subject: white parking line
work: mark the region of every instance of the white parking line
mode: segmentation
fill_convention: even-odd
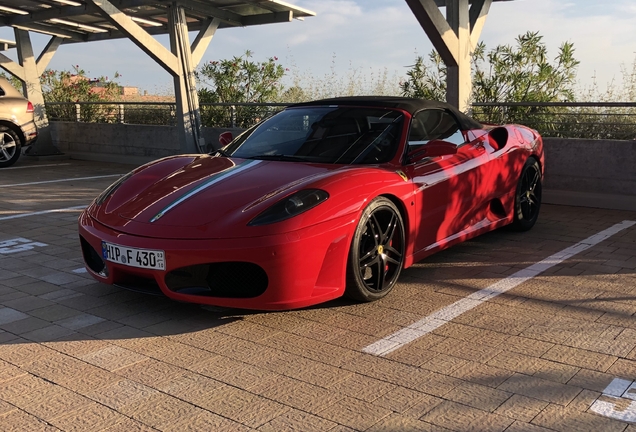
[[[119,177],[124,174],[113,174],[111,175],[94,176],[88,177],[83,177],[63,179],[44,181],[33,182],[13,184],[4,185],[0,185],[0,187],[7,188],[5,187],[25,186],[30,185],[47,184],[51,183],[62,182],[82,180],[88,180],[105,178],[112,177]]]
[[[80,206],[71,207],[65,208],[48,210],[35,212],[15,214],[13,215],[0,217],[0,221],[20,218],[39,215],[53,213],[59,213],[70,212],[75,210],[79,210],[83,209],[87,207],[85,204]]]
[[[87,271],[85,267],[81,267],[81,268],[76,269],[72,271],[73,273],[80,274],[87,273]]]
[[[554,266],[594,246],[621,231],[636,225],[636,221],[623,221],[553,255],[487,287],[432,314],[362,349],[363,352],[379,356],[384,356],[431,332],[464,313],[499,295],[512,289]]]
[[[48,167],[57,166],[63,166],[72,165],[69,163],[62,163],[60,164],[52,164],[34,165],[22,166],[6,168],[3,168],[2,171],[13,170],[19,169],[34,168]]]

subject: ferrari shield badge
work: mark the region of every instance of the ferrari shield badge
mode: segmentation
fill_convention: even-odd
[[[407,180],[408,182],[408,177],[406,175],[403,171],[398,170],[398,171],[395,172],[406,182]]]

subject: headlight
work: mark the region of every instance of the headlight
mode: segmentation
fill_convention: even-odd
[[[254,226],[270,224],[288,219],[304,212],[316,206],[329,198],[329,194],[325,191],[317,189],[305,189],[297,192],[276,203],[268,209],[264,211],[247,224],[250,226]]]
[[[115,192],[115,191],[122,183],[133,175],[134,171],[132,171],[127,174],[123,176],[118,179],[108,187],[96,198],[95,203],[96,205],[100,205],[111,195]]]

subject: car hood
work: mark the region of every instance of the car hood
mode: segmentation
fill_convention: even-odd
[[[100,223],[121,232],[151,237],[176,238],[221,238],[271,234],[271,229],[265,232],[256,227],[247,227],[249,221],[283,197],[300,189],[310,187],[328,187],[337,173],[350,172],[355,167],[303,163],[237,159],[199,155],[168,158],[143,167],[135,171],[98,206],[95,202],[88,210],[90,215]]]

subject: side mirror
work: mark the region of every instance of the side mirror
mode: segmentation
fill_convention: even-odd
[[[457,154],[457,145],[441,140],[432,140],[407,154],[407,159],[409,163],[415,162],[428,157],[436,157]]]
[[[231,142],[234,138],[231,132],[227,131],[222,133],[219,136],[219,143],[222,149],[224,147]]]

